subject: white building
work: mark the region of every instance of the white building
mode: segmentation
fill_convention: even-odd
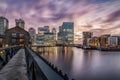
[[[115,46],[120,45],[120,36],[110,36],[112,37],[108,37],[108,44],[112,46]]]

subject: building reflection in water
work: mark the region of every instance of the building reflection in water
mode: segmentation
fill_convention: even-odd
[[[73,60],[73,48],[71,47],[47,47],[46,49],[45,47],[45,52],[41,54],[40,55],[50,62],[55,64],[55,65],[61,69],[63,69],[64,66],[66,66],[66,70],[68,70],[63,73],[66,73],[70,70],[68,69],[72,67],[72,63],[71,63]]]
[[[83,50],[79,48],[71,47],[48,47],[44,48],[44,53],[43,51],[40,55],[47,60],[52,63],[57,67],[63,71],[63,73],[67,73],[70,78],[75,78],[77,80],[99,80],[97,79],[104,80],[111,80],[109,79],[115,77],[119,78],[118,80],[120,80],[120,78],[119,73],[120,75],[120,66],[119,62],[120,60],[120,56],[119,52],[105,52],[94,50]],[[115,74],[117,75],[114,75]],[[107,77],[108,76],[110,77]]]

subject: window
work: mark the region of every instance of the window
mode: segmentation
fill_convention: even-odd
[[[12,43],[16,43],[18,41],[16,39],[12,39]]]
[[[68,32],[73,32],[72,29],[67,29]]]
[[[24,34],[19,34],[20,38],[23,38],[24,36]]]
[[[12,37],[16,38],[17,36],[17,34],[15,33],[10,34],[12,35]]]
[[[68,34],[68,37],[73,37],[73,34]]]

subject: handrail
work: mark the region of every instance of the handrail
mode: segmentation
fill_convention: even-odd
[[[0,48],[0,54],[1,52],[0,59],[0,71],[8,62],[16,53],[20,48],[20,46],[9,46],[11,47],[4,48]]]
[[[29,80],[41,80],[39,79],[44,80],[69,80],[69,79],[66,74],[63,76],[62,76],[58,73],[61,73],[61,69],[60,72],[57,72],[58,69],[55,68],[55,71],[52,67],[52,65],[51,67],[49,63],[48,65],[45,61],[46,60],[44,60],[40,57],[37,55],[35,55],[37,54],[30,49],[31,48],[25,47],[26,58],[27,66]],[[73,78],[72,80],[74,80]]]

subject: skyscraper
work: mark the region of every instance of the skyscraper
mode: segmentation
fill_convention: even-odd
[[[72,22],[63,22],[62,26],[63,27],[59,29],[62,29],[62,39],[63,43],[68,44],[74,44],[74,23]]]
[[[91,32],[83,32],[83,45],[86,46],[88,45],[88,41],[93,35],[93,33]]]
[[[49,26],[45,26],[43,27],[45,31],[45,33],[51,32],[50,31]]]
[[[56,40],[56,28],[52,28],[52,32],[54,37],[54,40]]]
[[[50,32],[49,27],[50,26],[43,26],[45,27],[40,27],[38,28],[37,41],[38,44],[43,44],[45,41],[45,35],[43,34],[48,33]]]
[[[5,34],[5,32],[8,28],[8,19],[2,16],[0,18],[0,47],[4,46],[3,45],[3,38]]]
[[[23,30],[25,27],[25,23],[23,19],[15,19],[16,25],[17,26],[21,27]]]
[[[101,35],[100,38],[100,46],[108,46],[108,39],[110,36],[110,34],[103,34],[105,35]]]
[[[28,31],[30,35],[32,44],[34,44],[36,41],[36,32],[34,28],[30,27]]]
[[[2,16],[0,18],[0,35],[5,35],[5,30],[9,29],[8,28],[8,19]]]
[[[45,26],[43,27],[39,27],[38,30],[38,34],[50,33],[48,32],[50,32],[49,27],[50,26]]]
[[[57,44],[62,44],[62,26],[59,26],[59,32],[57,34]]]

